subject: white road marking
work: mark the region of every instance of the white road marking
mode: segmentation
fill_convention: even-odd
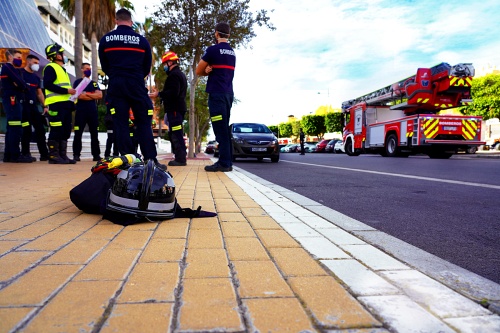
[[[280,162],[292,163],[297,164],[334,169],[358,172],[390,176],[404,178],[408,178],[412,179],[439,182],[453,184],[471,186],[487,188],[496,189],[500,190],[500,185],[495,185],[469,182],[450,180],[419,176],[411,175],[398,174],[383,172],[368,170],[359,169],[342,167],[322,165],[309,163],[281,160]]]

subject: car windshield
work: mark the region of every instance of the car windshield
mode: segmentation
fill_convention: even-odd
[[[273,133],[264,125],[252,123],[240,123],[242,124],[237,124],[233,125],[233,133]]]

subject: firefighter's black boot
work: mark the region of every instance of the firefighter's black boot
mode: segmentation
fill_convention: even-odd
[[[66,164],[76,164],[76,161],[71,159],[67,156],[67,140],[62,140],[60,141],[59,142],[59,153],[61,158],[66,161]]]
[[[49,155],[48,162],[50,164],[68,164],[59,154],[59,144],[57,141],[53,140],[48,140],[47,144],[48,146]]]

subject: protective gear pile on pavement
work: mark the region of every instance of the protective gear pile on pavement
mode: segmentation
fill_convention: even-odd
[[[202,211],[200,206],[195,210],[187,208],[183,209],[178,204],[175,197],[175,185],[171,174],[162,168],[152,159],[143,162],[139,155],[128,154],[120,157],[110,157],[102,159],[93,166],[91,176],[75,187],[70,192],[70,198],[77,207],[86,213],[95,214],[102,214],[103,218],[124,226],[149,221],[160,221],[177,217],[212,217],[218,215],[212,212]]]

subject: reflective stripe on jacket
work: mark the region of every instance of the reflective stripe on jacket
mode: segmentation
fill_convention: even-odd
[[[44,70],[49,66],[55,70],[56,75],[56,79],[53,84],[63,88],[70,89],[72,88],[69,76],[67,72],[59,65],[55,63],[51,62],[51,63],[47,64]],[[69,94],[59,94],[51,91],[45,88],[45,96],[46,94],[45,102],[46,106],[57,102],[68,101],[71,95]]]

